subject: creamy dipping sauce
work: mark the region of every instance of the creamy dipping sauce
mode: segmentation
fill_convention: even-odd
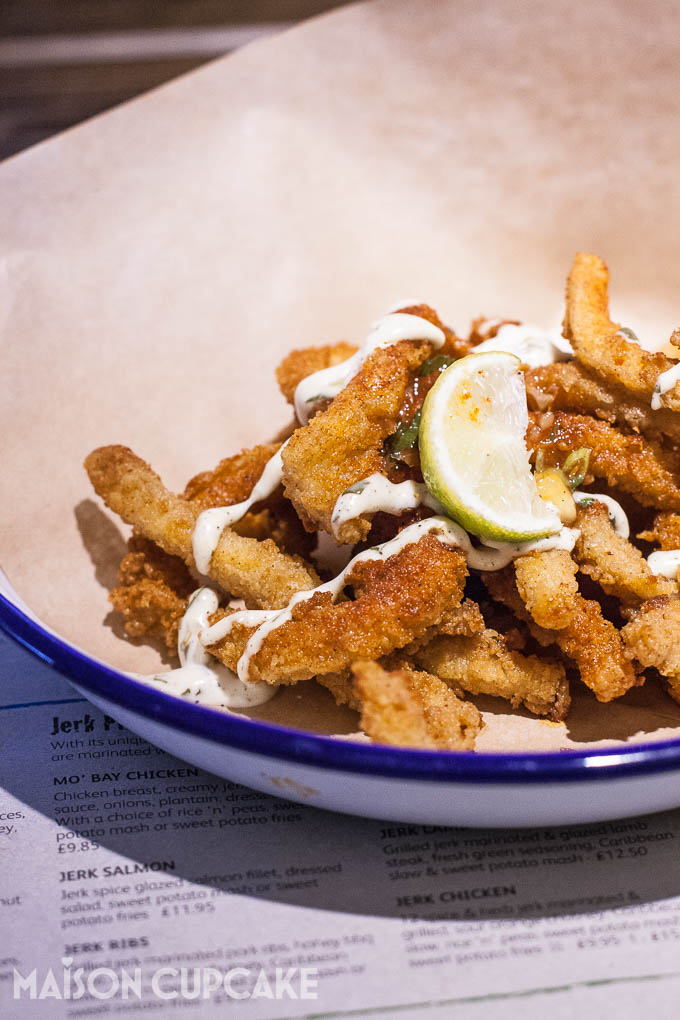
[[[336,397],[359,371],[366,360],[377,349],[391,345],[405,339],[427,340],[439,349],[445,342],[445,335],[441,329],[422,317],[407,313],[389,313],[375,322],[364,343],[354,355],[340,363],[314,373],[302,380],[296,388],[294,399],[295,409],[298,420],[302,425],[306,424],[315,405],[324,400]]]
[[[244,683],[233,673],[206,651],[203,642],[203,635],[209,627],[209,618],[218,608],[218,597],[212,589],[204,587],[194,592],[180,624],[178,640],[178,652],[181,664],[179,668],[150,676],[131,674],[146,684],[164,692],[209,707],[232,708],[243,708],[263,703],[271,699],[278,689],[275,685],[263,683]]]
[[[627,516],[620,504],[614,499],[607,495],[576,490],[573,493],[574,502],[581,503],[586,500],[596,501],[604,504],[608,509],[610,520],[616,533],[623,538],[628,539],[630,534],[630,528]]]
[[[242,519],[254,504],[271,496],[281,483],[283,471],[282,452],[286,445],[285,442],[274,456],[269,460],[248,499],[232,506],[213,508],[203,511],[198,518],[192,536],[192,551],[197,570],[202,574],[208,574],[211,559],[224,529]]]
[[[673,389],[678,381],[680,381],[680,361],[678,363],[659,375],[657,379],[651,401],[651,408],[656,411],[662,407],[662,396],[667,392]]]
[[[472,353],[503,352],[513,354],[523,363],[534,369],[549,363],[568,359],[573,356],[573,351],[568,341],[555,331],[549,331],[530,325],[518,325],[507,323],[500,327],[495,336],[482,342],[473,348]]]
[[[678,575],[678,568],[680,568],[680,550],[653,551],[647,558],[647,562],[652,573],[658,576],[662,576],[671,580],[676,580]]]

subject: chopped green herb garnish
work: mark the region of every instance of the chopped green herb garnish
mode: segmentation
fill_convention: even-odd
[[[181,696],[185,696],[190,694],[191,692],[189,687],[182,692]]]
[[[595,502],[594,498],[589,497],[581,499],[577,501],[579,506],[585,508],[591,506]]]
[[[591,452],[590,448],[579,448],[568,455],[563,464],[561,469],[572,491],[578,488],[583,482],[587,474]]]
[[[419,370],[419,377],[429,376],[443,367],[447,367],[454,363],[456,359],[447,355],[436,355],[427,359],[421,366]]]
[[[423,409],[419,409],[409,422],[401,422],[394,433],[387,438],[386,443],[392,454],[398,453],[415,448],[417,444],[420,424]]]
[[[166,679],[161,676],[155,675],[153,679],[158,682],[167,684],[167,679]]]

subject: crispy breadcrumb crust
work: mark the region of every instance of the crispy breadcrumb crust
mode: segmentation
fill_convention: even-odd
[[[535,453],[541,449],[546,468],[560,464],[571,451],[583,447],[590,448],[589,475],[606,479],[608,484],[631,494],[641,505],[666,510],[680,510],[680,489],[676,480],[680,475],[680,460],[675,452],[663,448],[654,440],[638,435],[623,434],[605,421],[583,415],[558,412],[554,413],[531,413],[526,445]]]
[[[352,666],[356,696],[361,705],[361,729],[374,741],[378,743],[425,749],[466,750],[473,748],[476,737],[483,727],[482,718],[475,706],[458,698],[443,680],[426,672],[418,671],[403,665],[395,669],[386,669],[376,661],[356,661]]]
[[[385,468],[384,440],[395,430],[405,392],[412,375],[432,350],[434,345],[426,341],[403,340],[393,345],[375,350],[358,373],[324,411],[317,414],[307,425],[296,430],[282,453],[284,490],[308,530],[332,532],[331,519],[337,498],[354,483]],[[338,541],[353,544],[366,538],[370,528],[370,520],[359,518],[345,523],[338,533]]]
[[[178,556],[187,564],[193,566],[192,535],[200,510],[196,504],[167,490],[152,468],[126,447],[110,446],[96,449],[86,458],[85,467],[95,490],[113,511],[145,537],[153,541],[170,555]],[[286,605],[295,592],[315,587],[319,582],[317,573],[300,559],[281,552],[271,539],[262,541],[238,535],[234,530],[225,527],[211,560],[209,574],[228,594],[244,598],[249,605],[261,608],[279,608]]]
[[[537,715],[559,720],[564,719],[570,704],[569,687],[564,668],[560,663],[542,660],[535,656],[526,656],[509,649],[502,635],[491,629],[467,637],[463,636],[454,637],[442,636],[434,639],[415,656],[417,664],[457,688],[475,695],[484,694],[507,699],[514,708],[522,706]]]
[[[366,560],[357,562],[347,577],[347,584],[353,591],[354,599],[333,603],[329,593],[318,593],[294,606],[289,620],[269,632],[250,661],[249,676],[250,680],[288,684],[319,675],[338,672],[355,660],[378,658],[407,645],[437,623],[445,612],[461,602],[467,570],[465,558],[460,550],[443,545],[433,534],[426,534],[417,542],[406,546],[398,553],[383,560]],[[208,649],[230,668],[234,670],[254,629],[238,625],[224,638]]]
[[[639,400],[649,404],[659,375],[676,364],[661,353],[651,353],[633,341],[627,339],[619,333],[620,325],[610,320],[608,296],[609,271],[603,260],[596,255],[588,253],[578,253],[575,257],[567,282],[564,334],[570,341],[578,361],[607,383],[617,388],[622,387]],[[676,384],[662,399],[662,406],[680,411],[680,384]]]

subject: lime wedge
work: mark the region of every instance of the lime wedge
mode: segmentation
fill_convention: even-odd
[[[518,358],[503,351],[469,355],[455,362],[445,370],[428,394],[423,406],[419,435],[421,466],[426,485],[451,516],[469,532],[483,538],[516,543],[542,538],[560,531],[561,523],[556,508],[541,498],[531,472],[525,440],[528,418],[525,388]]]

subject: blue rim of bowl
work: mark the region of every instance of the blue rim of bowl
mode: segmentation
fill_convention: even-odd
[[[12,638],[87,692],[150,720],[224,746],[324,769],[400,779],[462,783],[545,783],[608,780],[680,770],[680,739],[598,750],[524,753],[497,753],[412,750],[351,742],[241,717],[180,700],[148,686],[92,658],[46,630],[0,593],[0,625]]]

